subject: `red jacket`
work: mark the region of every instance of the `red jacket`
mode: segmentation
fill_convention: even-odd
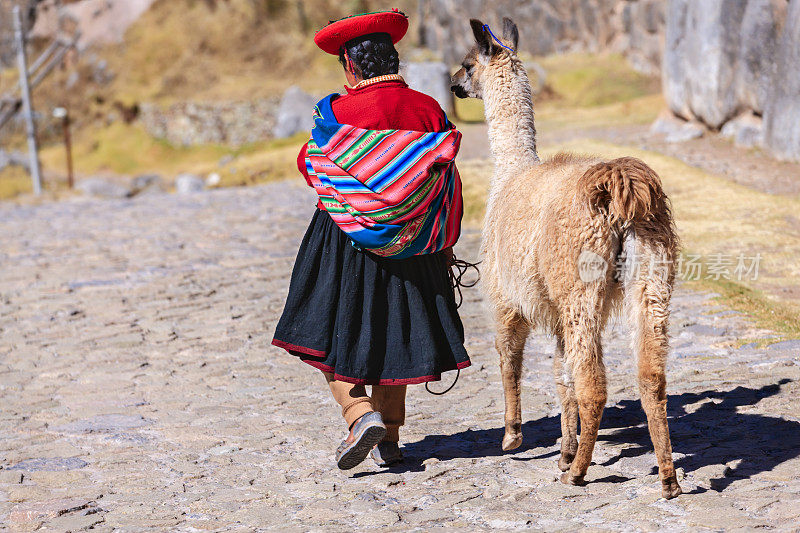
[[[445,113],[432,97],[411,89],[403,81],[386,81],[372,84],[358,89],[345,87],[347,93],[333,100],[332,107],[334,114],[339,122],[353,125],[360,128],[376,130],[395,129],[431,132],[445,131],[448,127]],[[297,167],[310,185],[305,166],[306,148],[304,144],[297,158]],[[321,201],[317,203],[318,208],[322,209]]]

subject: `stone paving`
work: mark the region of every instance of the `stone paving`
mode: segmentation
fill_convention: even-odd
[[[774,334],[755,329],[744,317],[716,305],[711,296],[677,289],[673,304],[669,410],[676,464],[685,494],[675,500],[663,501],[635,382],[634,359],[628,351],[624,323],[614,323],[605,336],[610,395],[586,488],[557,483],[559,408],[550,369],[554,341],[543,334],[530,337],[524,377],[524,445],[513,453],[502,453],[502,393],[492,331],[478,290],[468,290],[462,309],[473,366],[463,371],[457,386],[444,397],[430,395],[420,386],[409,388],[408,419],[401,436],[407,461],[387,471],[367,462],[348,474],[336,470],[332,456],[346,429],[319,373],[268,344],[283,303],[294,253],[314,207],[310,191],[288,182],[264,186],[184,195],[155,195],[129,200],[76,199],[37,206],[0,205],[0,529],[54,531],[100,530],[155,531],[350,530],[383,527],[398,531],[443,527],[465,530],[513,529],[638,531],[643,530],[752,529],[797,530],[800,519],[800,345],[796,340],[768,345]],[[477,231],[467,230],[457,251],[463,258],[476,259]],[[455,376],[451,373],[431,388],[444,388]]]

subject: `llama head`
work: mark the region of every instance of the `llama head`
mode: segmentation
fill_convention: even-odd
[[[476,42],[462,61],[462,67],[451,78],[451,90],[457,97],[462,98],[472,97],[482,99],[486,74],[494,67],[508,63],[508,59],[512,58],[516,59],[516,51],[518,43],[518,30],[516,24],[510,19],[504,16],[502,36],[499,43],[493,36],[488,26],[476,19],[471,19],[470,23]]]

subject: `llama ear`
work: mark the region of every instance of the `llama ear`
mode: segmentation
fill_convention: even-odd
[[[491,37],[484,28],[484,24],[478,19],[470,19],[470,25],[479,48],[480,52],[485,55],[491,55],[492,47],[492,42]]]
[[[485,40],[485,32],[483,27],[483,23],[477,19],[470,19],[470,25],[477,43],[480,44]]]
[[[508,44],[516,51],[518,47],[519,34],[518,29],[515,23],[508,17],[503,17],[503,40]]]

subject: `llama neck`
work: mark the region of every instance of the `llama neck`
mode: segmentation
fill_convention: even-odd
[[[536,137],[530,83],[524,68],[518,59],[509,59],[508,63],[495,66],[497,75],[489,76],[483,91],[484,105],[491,151],[495,162],[496,175],[504,175],[517,174],[539,163],[539,159],[536,149]]]

